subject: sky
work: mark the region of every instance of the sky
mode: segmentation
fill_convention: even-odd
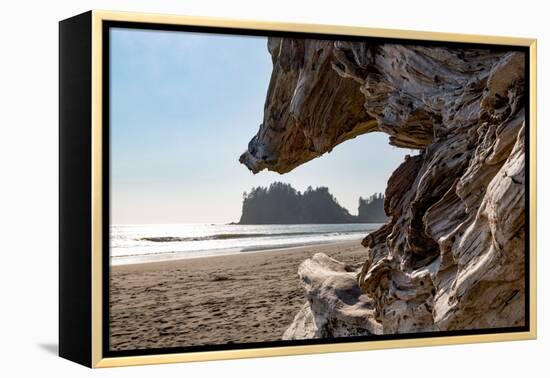
[[[254,175],[237,160],[258,129],[263,117],[263,109],[272,67],[265,37],[256,37],[115,28],[111,30],[110,144],[111,154],[111,224],[185,223],[226,223],[240,220],[243,192],[257,186],[266,186],[275,181],[287,182],[302,192],[308,187],[327,186],[338,202],[353,214],[357,214],[358,197],[367,197],[376,192],[384,192],[388,177],[410,151],[389,146],[386,134],[376,133],[363,135],[335,147],[333,151],[309,162],[284,175],[266,171]]]

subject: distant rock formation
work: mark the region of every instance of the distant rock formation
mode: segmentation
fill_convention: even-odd
[[[380,215],[378,207],[382,208],[383,214],[383,205],[377,207],[376,202],[383,203],[383,197],[377,194],[366,200],[360,199],[360,216],[351,215],[348,210],[342,207],[326,187],[313,188],[309,187],[302,193],[296,190],[289,184],[275,182],[268,187],[255,187],[248,193],[243,193],[243,204],[242,213],[239,224],[320,224],[355,223],[363,222],[370,223],[386,221],[385,214]]]
[[[345,266],[322,255],[317,255],[303,263],[299,272],[308,300],[284,335],[286,339],[354,335],[521,326],[525,324],[525,56],[524,52],[436,46],[271,38],[267,44],[274,65],[260,130],[239,160],[255,173],[265,169],[284,173],[331,150],[338,144],[362,134],[376,131],[388,133],[391,145],[420,151],[418,155],[406,158],[389,179],[383,207],[391,220],[364,239],[365,261],[359,266]]]
[[[384,209],[384,197],[382,193],[376,193],[366,199],[359,197],[359,203],[357,219],[358,222],[367,223],[385,223],[388,219]]]

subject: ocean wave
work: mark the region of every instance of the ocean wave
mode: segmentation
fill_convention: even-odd
[[[187,242],[196,241],[219,240],[241,239],[248,238],[273,237],[296,236],[321,235],[334,236],[369,232],[369,230],[354,231],[342,232],[296,232],[274,233],[225,233],[202,236],[185,237],[173,236],[160,236],[142,237],[136,240],[142,241],[146,241],[158,243],[173,242]]]

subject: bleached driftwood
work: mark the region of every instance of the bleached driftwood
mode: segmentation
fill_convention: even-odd
[[[366,248],[364,263],[355,270],[320,254],[303,263],[299,272],[308,300],[284,335],[286,339],[370,334],[515,326],[525,323],[525,250],[525,156],[524,53],[446,47],[270,38],[268,46],[273,62],[273,71],[265,106],[264,121],[239,160],[255,173],[265,168],[282,174],[333,149],[336,145],[359,135],[377,131],[387,133],[393,146],[418,150],[418,155],[408,156],[387,182],[385,205],[390,221],[363,241]]]

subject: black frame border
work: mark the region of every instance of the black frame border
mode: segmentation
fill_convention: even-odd
[[[59,300],[58,309],[59,313],[58,326],[59,356],[86,366],[92,367],[92,305],[91,301],[92,277],[90,264],[92,235],[91,234],[92,204],[91,189],[92,176],[91,172],[92,150],[90,129],[91,125],[92,63],[92,12],[90,11],[59,22],[59,210],[59,255],[58,268],[59,286],[58,290]]]

